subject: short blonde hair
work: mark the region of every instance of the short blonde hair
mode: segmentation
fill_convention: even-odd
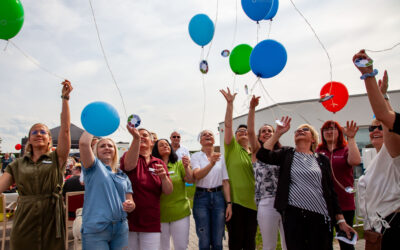
[[[314,141],[315,142],[312,142],[310,150],[314,153],[319,143],[319,136],[317,130],[312,126],[308,124],[302,124],[296,129],[299,129],[305,127],[309,128],[312,135],[312,137]]]
[[[30,154],[33,153],[33,149],[32,146],[29,141],[30,139],[31,134],[32,130],[34,127],[39,125],[44,127],[49,136],[49,143],[48,148],[46,153],[50,152],[53,146],[52,140],[52,136],[50,131],[47,125],[41,123],[37,123],[33,125],[32,125],[29,131],[28,138],[27,142],[25,146],[25,150],[24,155]]]
[[[115,172],[116,172],[118,168],[118,162],[119,158],[118,151],[117,147],[114,141],[110,138],[102,138],[95,144],[94,149],[94,154],[97,158],[98,156],[98,146],[102,141],[107,140],[111,142],[113,146],[115,152],[114,156],[112,160],[111,166],[110,166],[114,173]]]

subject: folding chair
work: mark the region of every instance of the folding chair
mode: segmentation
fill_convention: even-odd
[[[66,239],[65,246],[66,244],[66,249],[68,249],[69,237],[69,231],[72,230],[73,223],[75,219],[75,213],[78,208],[82,208],[83,207],[84,199],[84,191],[77,191],[75,192],[67,192],[65,196],[66,206],[66,214],[65,212],[66,218],[65,217],[66,225]]]
[[[6,235],[7,227],[7,222],[11,220],[12,220],[12,216],[14,215],[14,211],[16,207],[17,203],[15,202],[13,202],[7,206],[6,205],[6,196],[3,194],[1,194],[0,197],[0,223],[1,221],[3,226],[2,235],[2,239],[1,250],[4,250],[5,248]]]

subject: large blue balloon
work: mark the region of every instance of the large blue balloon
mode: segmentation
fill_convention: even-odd
[[[120,123],[120,119],[119,115],[117,111],[114,107],[107,103],[98,101],[99,102],[93,102],[87,105],[83,110],[81,114],[81,122],[85,130],[91,134],[97,136],[106,136],[111,134],[118,128]]]
[[[242,7],[247,16],[251,19],[255,21],[259,21],[263,19],[269,12],[271,9],[273,0],[241,0]]]
[[[197,14],[190,20],[189,27],[189,32],[190,36],[195,43],[201,46],[205,46],[206,45],[212,40],[214,33],[214,25],[212,21],[207,15],[203,14]]]
[[[268,39],[261,42],[255,46],[250,56],[250,65],[253,72],[256,76],[263,78],[270,78],[278,74],[282,71],[286,64],[287,60],[287,54],[285,49],[283,45],[276,41],[271,39]]]
[[[273,0],[273,3],[271,8],[269,12],[264,18],[264,20],[268,20],[274,18],[278,10],[279,6],[279,0]]]

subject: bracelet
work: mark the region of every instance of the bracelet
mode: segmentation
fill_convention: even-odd
[[[362,80],[364,80],[369,77],[374,77],[378,74],[378,70],[376,69],[374,69],[371,73],[367,73],[362,75],[360,78]]]
[[[345,219],[341,219],[337,221],[338,226],[340,223],[346,222]]]
[[[67,96],[61,95],[61,98],[64,99],[69,100],[69,96]]]
[[[384,94],[383,95],[383,96],[385,100],[389,100],[389,97],[387,93],[386,93]]]

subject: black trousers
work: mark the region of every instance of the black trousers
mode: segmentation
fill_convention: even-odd
[[[230,250],[254,250],[256,246],[255,243],[255,238],[257,230],[257,211],[242,206],[234,203],[232,205],[232,218],[226,223],[228,231],[229,239],[228,245]]]
[[[354,210],[350,210],[348,211],[342,211],[342,213],[346,222],[349,226],[353,227],[353,223],[355,212]],[[343,250],[355,250],[354,245],[348,244],[339,240],[340,249]],[[335,225],[336,231],[340,230],[338,225]]]
[[[282,215],[283,225],[285,233],[286,242],[288,250],[333,250],[333,236],[331,224],[326,217],[320,214],[295,207],[289,205]]]
[[[387,229],[383,228],[382,229],[381,233],[383,233],[382,244],[382,250],[390,250],[395,249],[400,246],[400,213],[393,213],[386,217],[385,216],[385,220],[389,223],[390,227],[390,228]]]

